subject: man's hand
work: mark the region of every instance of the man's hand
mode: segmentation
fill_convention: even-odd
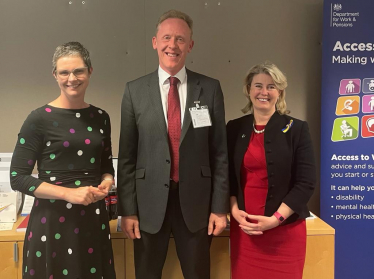
[[[121,219],[121,228],[122,230],[129,239],[140,239],[141,237],[139,227],[139,223],[138,218],[136,215],[133,215],[129,216],[122,216]]]
[[[226,227],[227,223],[227,218],[226,214],[221,214],[211,213],[210,215],[208,229],[208,235],[210,235],[213,233],[214,236],[216,236],[220,234]]]

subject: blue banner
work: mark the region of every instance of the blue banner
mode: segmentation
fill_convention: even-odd
[[[374,0],[342,0],[340,1],[324,1],[324,13],[322,78],[321,153],[321,217],[336,229],[336,257],[335,274],[337,279],[374,279],[374,101]]]

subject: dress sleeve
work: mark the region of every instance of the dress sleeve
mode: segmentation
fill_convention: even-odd
[[[105,113],[104,120],[105,132],[104,145],[104,149],[101,156],[101,175],[108,173],[114,176],[114,171],[112,159],[112,152],[111,131],[111,126],[109,114]]]
[[[295,151],[294,158],[294,168],[293,187],[283,200],[283,202],[287,205],[298,214],[300,214],[312,195],[313,194],[316,182],[316,171],[313,148],[307,122],[303,122],[299,140]]]
[[[34,168],[35,164],[42,152],[44,136],[43,133],[42,122],[37,111],[33,111],[24,122],[18,135],[18,139],[13,154],[10,170],[10,181],[12,189],[29,195],[34,196],[34,192],[43,181],[32,176],[31,174]]]

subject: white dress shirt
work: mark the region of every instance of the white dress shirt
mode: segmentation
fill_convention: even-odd
[[[171,75],[166,72],[159,66],[158,71],[159,83],[162,103],[166,124],[167,126],[168,124],[167,118],[168,102],[168,94],[170,86],[170,83],[169,78]],[[187,77],[186,68],[184,67],[173,77],[177,77],[179,79],[180,83],[178,83],[178,90],[180,102],[181,114],[181,126],[182,128],[185,111],[187,95]]]

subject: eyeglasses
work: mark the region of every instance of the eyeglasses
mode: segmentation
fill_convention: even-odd
[[[83,67],[81,68],[77,68],[72,71],[65,70],[57,71],[56,72],[58,77],[59,77],[62,79],[66,79],[70,77],[70,74],[72,74],[77,78],[79,78],[86,77],[88,73],[88,67]]]

